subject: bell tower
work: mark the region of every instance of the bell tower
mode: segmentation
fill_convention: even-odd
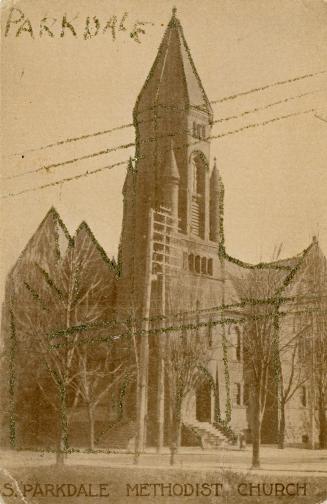
[[[173,139],[175,157],[180,179],[178,212],[182,231],[187,234],[193,233],[205,239],[209,239],[209,166],[210,144],[209,139],[213,116],[211,107],[192,59],[180,22],[176,16],[176,8],[173,13],[158,51],[157,56],[139,96],[134,111],[134,122],[136,130],[137,142],[138,171],[143,174],[140,178],[140,188],[143,193],[149,191],[149,203],[155,207],[162,197],[160,193],[165,192],[166,188],[162,181],[164,174],[166,158],[171,149],[171,139]],[[147,191],[144,186],[144,179],[146,179]]]
[[[124,196],[128,202],[129,218],[133,220],[132,228],[126,224],[122,234],[122,255],[127,261],[127,265],[122,264],[122,277],[133,274],[133,286],[141,285],[146,267],[146,253],[149,236],[148,216],[151,209],[157,209],[161,206],[168,207],[179,222],[179,234],[182,247],[189,247],[193,243],[210,248],[211,252],[218,250],[219,234],[217,224],[220,210],[217,177],[210,168],[210,136],[213,120],[213,112],[196,69],[179,20],[176,16],[176,9],[173,9],[172,15],[165,32],[153,65],[137,99],[133,114],[133,120],[136,132],[136,162],[133,174],[133,188],[131,182],[131,169],[128,170]],[[133,259],[127,260],[132,253]]]
[[[133,114],[133,120],[136,133],[136,162],[129,165],[123,190],[124,202],[124,213],[120,252],[122,270],[119,291],[119,308],[128,313],[132,306],[141,321],[143,332],[138,342],[140,350],[140,378],[138,383],[137,444],[141,446],[145,438],[149,444],[160,438],[158,445],[162,445],[165,437],[164,433],[169,417],[165,396],[165,376],[162,355],[164,338],[147,336],[151,317],[159,313],[165,317],[177,311],[199,310],[203,306],[216,305],[222,298],[223,270],[218,253],[223,234],[222,229],[223,188],[216,164],[210,169],[210,140],[213,121],[213,113],[195,66],[174,8],[153,65],[137,99]]]

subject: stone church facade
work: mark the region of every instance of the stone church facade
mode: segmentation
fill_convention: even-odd
[[[212,326],[209,321],[218,313],[213,309],[204,311],[209,307],[233,304],[237,299],[232,279],[245,277],[253,267],[229,256],[225,250],[223,214],[224,202],[224,188],[216,159],[212,162],[210,156],[210,135],[213,124],[213,112],[186,42],[180,22],[174,10],[151,70],[137,99],[133,114],[136,133],[136,162],[129,165],[123,190],[124,211],[120,253],[122,267],[119,292],[119,308],[126,314],[132,305],[142,317],[163,314],[169,319],[170,313],[195,310],[201,336],[210,340],[211,356],[209,367],[213,385],[205,386],[189,395],[183,410],[183,423],[186,428],[209,438],[223,432],[217,418],[228,423],[226,416],[227,403],[231,404],[232,410],[230,423],[231,431],[236,435],[242,431],[251,439],[251,413],[248,402],[248,392],[245,378],[242,339],[242,327],[236,323]],[[302,446],[309,439],[309,399],[303,397],[307,392],[304,385],[287,405],[292,428],[287,429],[288,441]],[[161,342],[149,339],[148,406],[148,442],[155,443],[157,426],[158,378],[158,357]],[[293,290],[305,268],[300,266],[318,245],[315,241],[305,252],[293,258],[259,266],[267,269],[281,268],[281,284],[285,283],[289,292]],[[262,442],[276,442],[279,416],[275,384],[271,378],[265,417],[263,421]],[[223,316],[236,320],[241,314],[231,308]],[[227,342],[228,371],[222,342]],[[284,323],[283,330],[290,331],[289,327]],[[230,377],[226,385],[226,371]]]

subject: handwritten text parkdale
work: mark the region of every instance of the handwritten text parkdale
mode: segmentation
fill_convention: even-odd
[[[114,41],[119,32],[125,32],[134,41],[140,43],[141,41],[140,36],[145,34],[145,25],[153,25],[154,23],[142,21],[129,21],[129,16],[128,12],[124,12],[121,16],[113,15],[104,19],[100,19],[96,16],[88,16],[84,19],[80,19],[78,14],[72,17],[65,14],[59,18],[49,16],[41,18],[36,25],[20,8],[11,8],[5,26],[5,37],[11,36],[20,37],[24,35],[34,39],[37,37],[63,38],[67,35],[86,40],[91,39],[99,35],[110,35]]]

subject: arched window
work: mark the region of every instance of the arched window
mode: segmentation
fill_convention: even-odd
[[[195,271],[196,273],[200,273],[201,269],[200,262],[200,256],[196,256],[195,259]]]
[[[248,405],[249,403],[250,390],[249,385],[248,383],[245,383],[243,389],[243,403],[244,405]]]
[[[202,126],[202,139],[205,139],[206,137],[206,130],[205,126]]]
[[[204,155],[199,152],[197,152],[192,155],[191,162],[192,190],[192,197],[191,230],[192,233],[203,238],[204,232],[205,206],[205,196],[206,174],[207,166]]]
[[[190,254],[188,258],[189,265],[189,269],[190,271],[194,271],[194,255],[192,254]]]
[[[199,169],[196,163],[194,161],[192,164],[192,170],[193,188],[193,193],[194,195],[198,194],[198,190],[199,188],[198,186],[199,178],[200,172],[199,174]]]
[[[240,331],[238,327],[235,327],[235,356],[237,361],[240,362],[241,360],[241,336]]]
[[[208,275],[213,275],[213,262],[212,258],[209,258],[207,263],[207,267]]]
[[[200,139],[201,139],[201,133],[202,129],[201,125],[197,125],[197,138]]]
[[[201,273],[206,274],[207,272],[207,261],[206,257],[202,257],[201,260]]]
[[[194,195],[203,196],[205,187],[205,177],[206,163],[204,157],[200,153],[196,153],[196,154],[192,156],[192,161],[191,159],[192,167],[192,191]]]
[[[239,383],[234,383],[233,386],[233,404],[236,405],[240,405],[241,403],[241,384]]]
[[[209,348],[211,348],[213,344],[213,340],[212,327],[212,319],[210,318],[208,322],[208,344]]]
[[[300,389],[300,395],[301,405],[306,408],[307,402],[306,387],[304,386],[303,385]]]

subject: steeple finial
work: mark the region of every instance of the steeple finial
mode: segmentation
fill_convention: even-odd
[[[219,178],[220,176],[219,171],[217,165],[217,159],[215,156],[213,159],[213,166],[212,175],[215,177]]]
[[[176,17],[177,8],[174,6],[172,9],[172,16],[175,17]]]
[[[130,156],[128,161],[127,170],[133,170],[133,166],[132,157]]]

